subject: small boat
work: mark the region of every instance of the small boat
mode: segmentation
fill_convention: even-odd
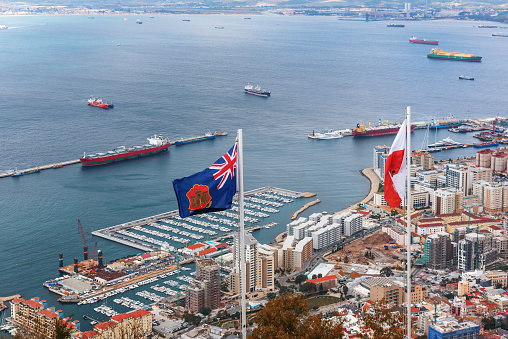
[[[8,26],[4,25],[0,25],[0,30],[3,30],[8,29]]]
[[[252,19],[250,17],[245,17],[244,19],[248,20]]]
[[[23,175],[23,173],[18,171],[16,167],[14,171],[12,175],[11,173],[11,177],[18,177]]]
[[[189,21],[191,20],[189,19],[184,19],[182,21],[190,22]]]
[[[94,17],[93,16],[89,16],[88,19],[94,19]]]
[[[113,104],[106,103],[104,102],[99,98],[90,97],[88,100],[88,105],[107,109],[111,108],[115,108]]]
[[[469,76],[460,75],[459,78],[459,79],[466,80],[474,80],[474,78]]]
[[[142,24],[142,21],[138,19],[136,20],[136,24]]]
[[[127,18],[122,19],[125,21],[126,21],[130,20]]]
[[[224,29],[224,27],[222,26],[215,26],[216,29]]]
[[[493,33],[492,36],[508,37],[508,33],[507,33],[495,32],[497,33]]]
[[[55,165],[50,168],[55,169],[61,168],[64,166],[62,165]]]
[[[227,136],[228,132],[226,131],[216,131],[215,134],[217,136]]]
[[[154,19],[154,16],[152,16],[148,18],[153,19]]]
[[[403,24],[389,23],[388,22],[387,27],[405,27],[405,25]]]

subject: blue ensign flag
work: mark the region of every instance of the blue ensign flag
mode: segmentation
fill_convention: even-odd
[[[236,182],[237,156],[237,144],[235,144],[228,152],[209,167],[202,171],[187,177],[173,180],[173,185],[177,198],[179,209],[179,214],[181,218],[204,213],[224,210],[231,208],[233,198],[236,192],[237,186]]]

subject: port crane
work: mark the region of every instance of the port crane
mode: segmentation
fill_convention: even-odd
[[[492,134],[496,133],[495,132],[495,130],[499,116],[499,113],[498,113],[493,124]]]
[[[339,263],[343,254],[344,254],[346,247],[346,245],[344,245],[343,249],[338,259],[337,258],[337,262],[335,266],[336,269],[341,268],[339,265]]]
[[[82,237],[84,248],[84,260],[88,260],[89,258],[88,251],[88,247],[86,241],[84,232],[81,224],[79,218],[78,220],[78,224],[80,232]]]

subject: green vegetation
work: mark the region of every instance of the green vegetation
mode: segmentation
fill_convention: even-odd
[[[332,296],[319,296],[309,299],[307,299],[307,303],[309,308],[314,308],[312,307],[317,306],[319,307],[339,302],[340,298]]]

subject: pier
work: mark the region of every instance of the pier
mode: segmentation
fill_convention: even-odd
[[[318,199],[317,199],[313,201],[305,204],[304,206],[297,211],[291,216],[291,220],[293,220],[297,218],[297,216],[308,208],[316,204],[322,202]]]
[[[58,168],[69,165],[75,164],[80,162],[80,159],[75,159],[77,160],[73,160],[62,162],[47,165],[39,166],[35,167],[21,170],[17,170],[17,172],[13,171],[5,173],[0,173],[0,178],[6,177],[10,177],[12,175],[17,173],[22,174],[22,175],[35,173],[37,171],[49,169],[54,168]]]
[[[4,303],[8,301],[10,301],[17,298],[21,298],[21,295],[18,294],[16,295],[5,297],[0,297],[0,312],[7,308]]]

